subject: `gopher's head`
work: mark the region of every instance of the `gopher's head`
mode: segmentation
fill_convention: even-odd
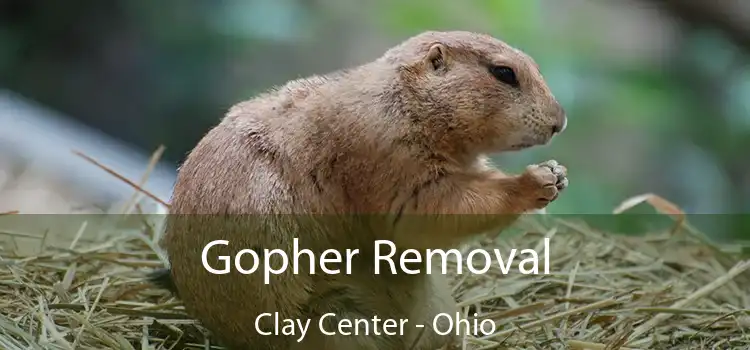
[[[435,140],[458,147],[468,152],[497,152],[522,149],[547,143],[566,128],[567,120],[566,113],[549,89],[534,60],[526,54],[491,36],[461,31],[455,32],[426,32],[411,38],[386,52],[381,60],[394,66],[406,90],[402,93],[410,94],[408,112],[419,129],[434,133]]]

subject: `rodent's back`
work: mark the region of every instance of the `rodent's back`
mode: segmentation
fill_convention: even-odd
[[[246,342],[268,349],[285,349],[282,341],[255,334],[252,328],[258,313],[276,311],[284,317],[294,318],[300,316],[295,307],[307,300],[312,283],[306,274],[294,276],[287,274],[275,278],[268,284],[264,284],[263,274],[258,272],[248,275],[240,275],[233,266],[227,275],[213,275],[202,266],[201,250],[213,240],[227,240],[230,246],[213,246],[206,259],[214,268],[223,269],[218,255],[234,257],[240,249],[252,249],[262,256],[264,248],[290,250],[293,237],[299,237],[304,243],[310,235],[302,234],[281,217],[271,214],[294,212],[294,206],[303,206],[298,199],[313,187],[293,186],[288,177],[297,175],[292,172],[293,168],[282,166],[279,159],[285,156],[269,136],[260,120],[245,118],[242,123],[227,118],[217,126],[210,130],[182,164],[173,194],[171,212],[161,244],[169,254],[172,278],[176,286],[188,312],[197,316],[208,329],[219,330],[225,344],[239,346]],[[272,329],[273,324],[260,324],[264,329]],[[245,264],[250,264],[250,258],[245,258]],[[257,271],[262,271],[265,266],[260,265]]]
[[[300,308],[315,291],[315,277],[303,273],[292,275],[291,268],[265,285],[262,274],[240,275],[235,270],[225,275],[213,275],[202,266],[200,250],[214,240],[229,240],[230,247],[214,246],[208,257],[208,262],[217,262],[218,255],[235,256],[239,250],[248,248],[261,252],[263,248],[291,251],[295,237],[302,248],[309,248],[316,252],[332,248],[371,248],[372,237],[366,229],[354,234],[352,217],[332,215],[366,211],[389,210],[375,207],[384,200],[372,197],[390,172],[385,148],[380,162],[371,142],[381,141],[367,124],[343,119],[335,109],[352,107],[307,100],[327,98],[318,79],[318,84],[294,82],[287,87],[236,105],[220,123],[206,134],[180,167],[166,232],[161,244],[169,253],[174,284],[183,287],[178,293],[190,313],[201,315],[201,321],[210,329],[221,329],[227,339],[249,339],[273,350],[281,341],[253,334],[248,325],[253,325],[258,314],[272,310],[287,318],[300,318]],[[324,214],[306,220],[304,214]],[[309,269],[303,258],[302,272]]]

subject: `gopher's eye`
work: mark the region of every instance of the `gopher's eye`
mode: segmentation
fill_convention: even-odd
[[[500,81],[506,84],[510,85],[514,87],[518,87],[519,83],[515,74],[512,68],[505,66],[490,66],[490,71],[493,76]]]

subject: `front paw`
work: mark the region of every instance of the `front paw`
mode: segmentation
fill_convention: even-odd
[[[542,209],[558,198],[559,194],[568,186],[567,169],[554,160],[550,160],[543,163],[531,165],[527,166],[526,171],[520,176],[521,188],[521,195],[525,197],[529,203],[530,209]]]

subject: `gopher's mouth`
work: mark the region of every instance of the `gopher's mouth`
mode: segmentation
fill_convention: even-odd
[[[536,144],[530,143],[518,143],[520,144],[515,144],[510,146],[509,149],[510,150],[521,150],[533,147]]]
[[[551,138],[535,138],[527,137],[529,138],[524,138],[521,142],[513,144],[509,148],[509,150],[514,151],[522,150],[538,146],[547,145],[551,140]]]

